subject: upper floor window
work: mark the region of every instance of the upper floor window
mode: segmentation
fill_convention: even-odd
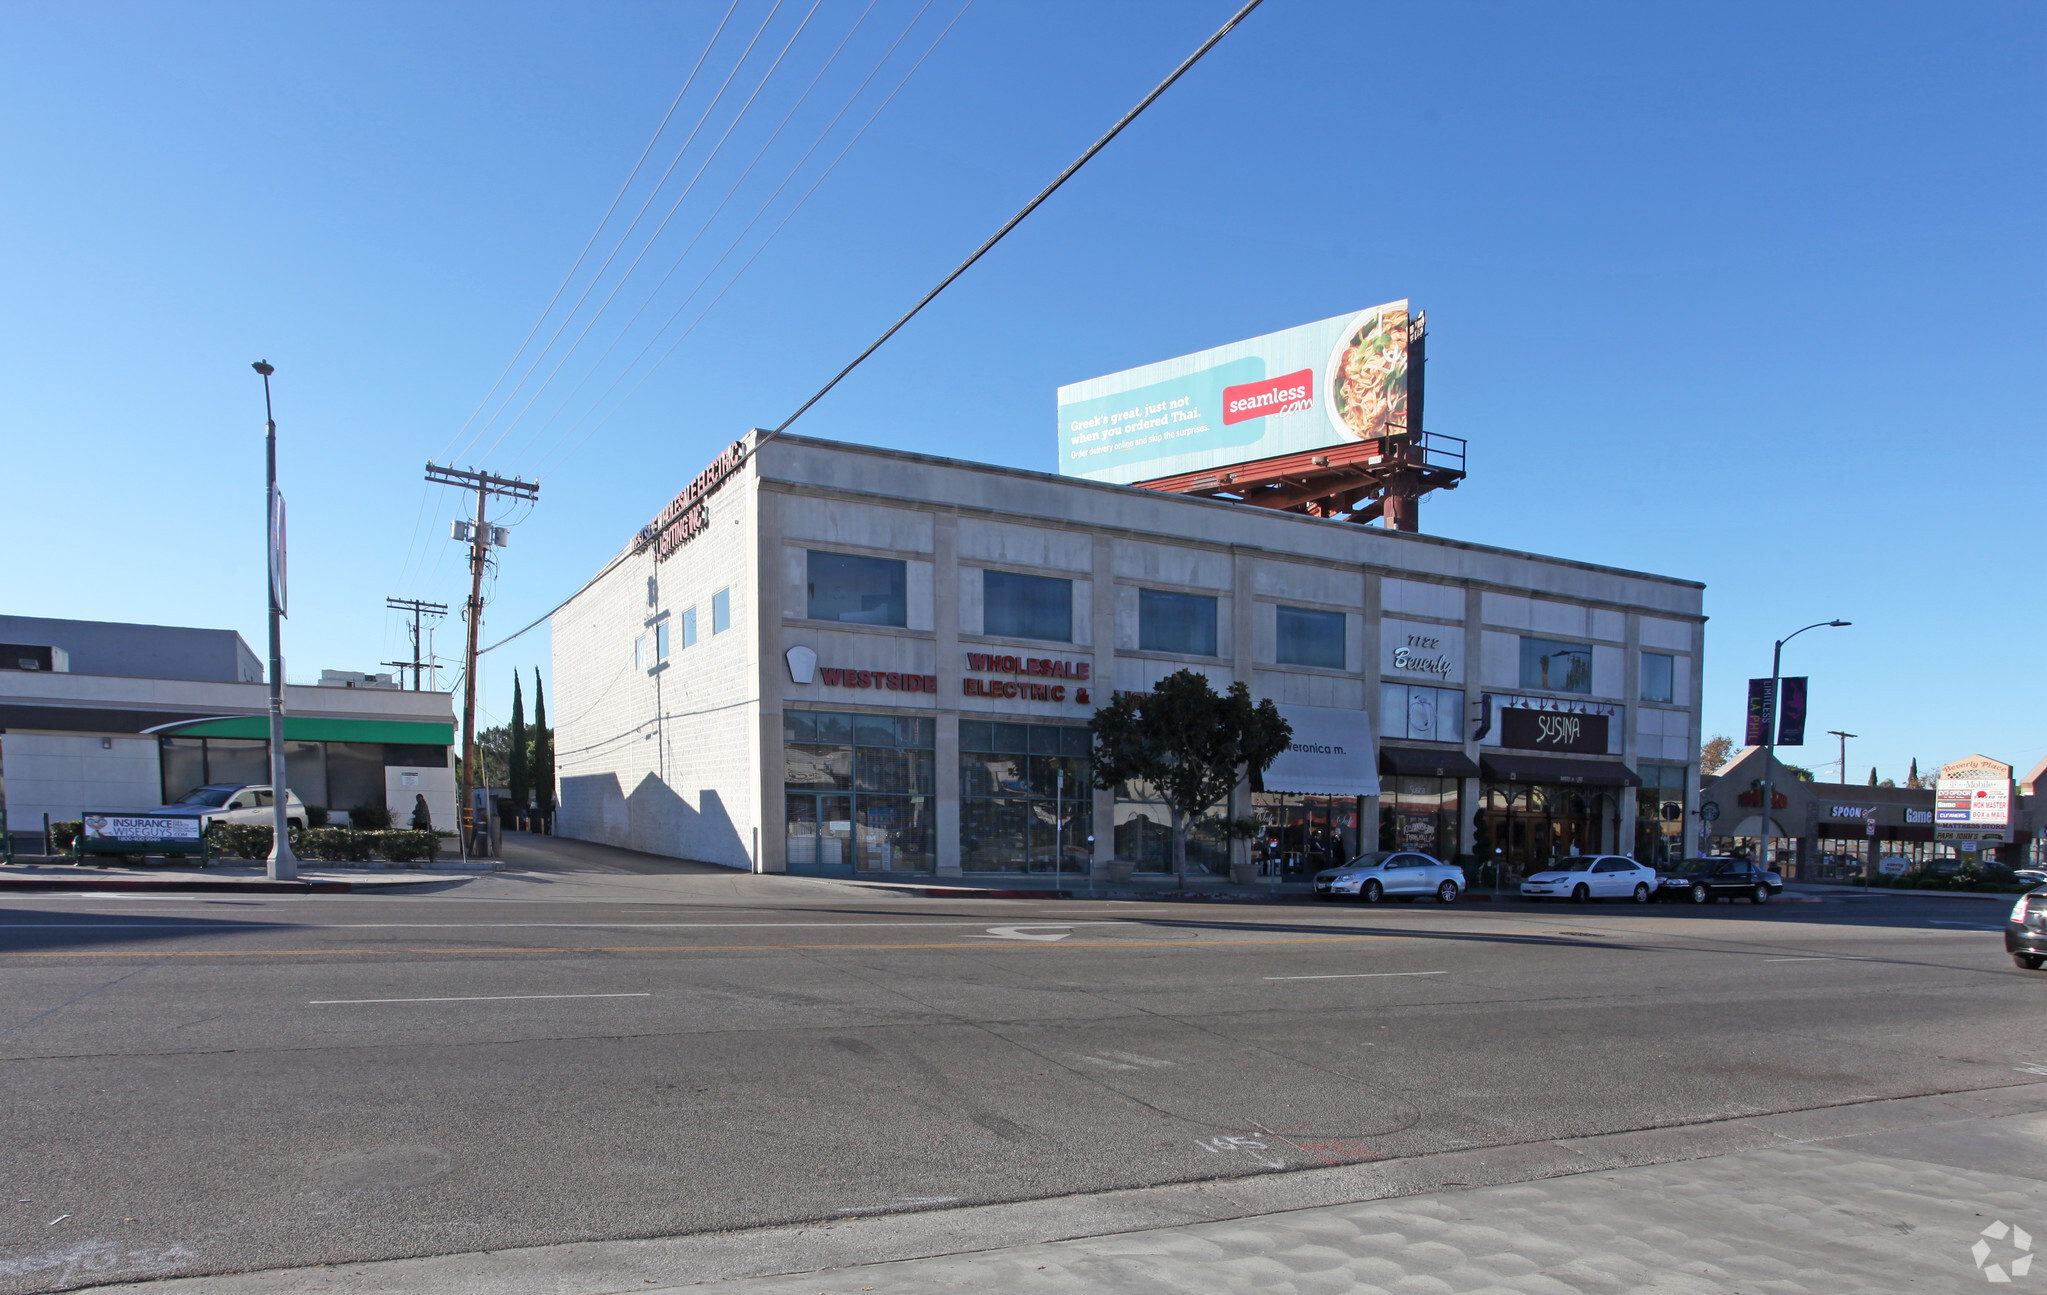
[[[1286,606],[1277,606],[1277,629],[1276,658],[1279,663],[1341,669],[1345,667],[1346,645],[1346,617],[1341,613]]]
[[[1212,656],[1217,654],[1217,598],[1209,596],[1139,589],[1139,646],[1141,650]]]
[[[1072,581],[1065,579],[983,570],[983,632],[988,635],[1065,642],[1072,642]]]
[[[807,552],[807,616],[812,619],[872,625],[907,626],[906,564],[903,560],[811,551]]]
[[[647,636],[643,634],[635,637],[634,642],[634,666],[638,669],[646,669],[648,665],[647,656]]]
[[[1554,691],[1590,693],[1592,689],[1592,651],[1591,646],[1522,636],[1520,640],[1520,679],[1522,687]]]
[[[712,616],[712,635],[724,632],[730,628],[731,617],[730,610],[730,589],[722,589],[713,594],[711,602]]]
[[[666,661],[670,654],[670,632],[668,620],[664,620],[655,627],[655,649],[657,661]]]
[[[1674,700],[1674,656],[1667,654],[1644,651],[1641,655],[1640,692],[1642,700],[1668,703]]]
[[[681,627],[682,647],[686,649],[695,645],[697,641],[697,609],[693,606],[684,610],[681,616]]]

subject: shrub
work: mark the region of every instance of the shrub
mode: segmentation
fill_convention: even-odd
[[[55,853],[62,854],[70,852],[82,830],[82,820],[54,821],[49,825],[50,847]]]
[[[309,805],[305,807],[307,817],[306,826],[311,829],[326,828],[329,824],[329,812],[326,807]]]
[[[339,827],[327,827],[305,831],[294,844],[294,849],[304,857],[315,858],[330,862],[366,862],[370,855],[370,842],[366,839],[370,834]]]
[[[272,829],[266,825],[216,821],[207,829],[207,838],[213,853],[220,857],[235,857],[247,859],[265,859],[270,852],[272,843]]]
[[[387,807],[365,802],[349,808],[350,828],[372,831],[389,829],[391,825],[391,814]]]
[[[386,859],[395,863],[409,863],[423,860],[429,862],[437,860],[441,840],[436,833],[424,830],[399,829],[376,833],[377,847]]]

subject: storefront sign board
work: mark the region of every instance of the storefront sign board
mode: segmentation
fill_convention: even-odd
[[[1266,790],[1317,795],[1364,796],[1380,794],[1375,745],[1368,715],[1360,710],[1279,704],[1277,709],[1292,729],[1291,744],[1261,776]]]
[[[1601,715],[1508,707],[1501,711],[1500,745],[1508,748],[1606,755],[1609,749],[1608,717]]]
[[[1460,627],[1387,619],[1381,623],[1381,674],[1384,679],[1431,683],[1461,683],[1463,679],[1464,637]]]

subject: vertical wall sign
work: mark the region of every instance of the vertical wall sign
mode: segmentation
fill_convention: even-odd
[[[1781,680],[1781,713],[1776,746],[1797,746],[1803,744],[1807,705],[1807,677],[1786,677]]]
[[[1775,710],[1772,679],[1750,679],[1744,745],[1759,746],[1770,744]]]

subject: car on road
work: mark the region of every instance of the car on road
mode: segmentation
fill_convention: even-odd
[[[2047,964],[2047,884],[2019,897],[2010,913],[2005,932],[2006,948],[2020,968],[2037,971]]]
[[[1746,860],[1727,857],[1696,857],[1673,865],[1659,880],[1657,898],[1702,904],[1721,899],[1733,900],[1744,897],[1757,904],[1765,903],[1784,889],[1781,874],[1760,868]]]
[[[1575,902],[1617,898],[1645,904],[1655,895],[1659,879],[1655,869],[1624,856],[1592,855],[1559,859],[1550,867],[1531,874],[1521,882],[1520,897],[1531,902],[1554,898],[1567,898]]]
[[[270,785],[212,784],[193,789],[165,808],[175,810],[198,811],[203,830],[218,822],[243,823],[260,826],[271,826],[274,821],[274,799]],[[287,821],[291,829],[302,829],[309,823],[306,809],[294,792],[287,789]]]
[[[1415,851],[1380,851],[1363,854],[1350,863],[1319,872],[1314,879],[1314,894],[1319,898],[1350,896],[1371,904],[1387,897],[1409,902],[1430,895],[1445,904],[1454,903],[1467,886],[1463,869]]]

